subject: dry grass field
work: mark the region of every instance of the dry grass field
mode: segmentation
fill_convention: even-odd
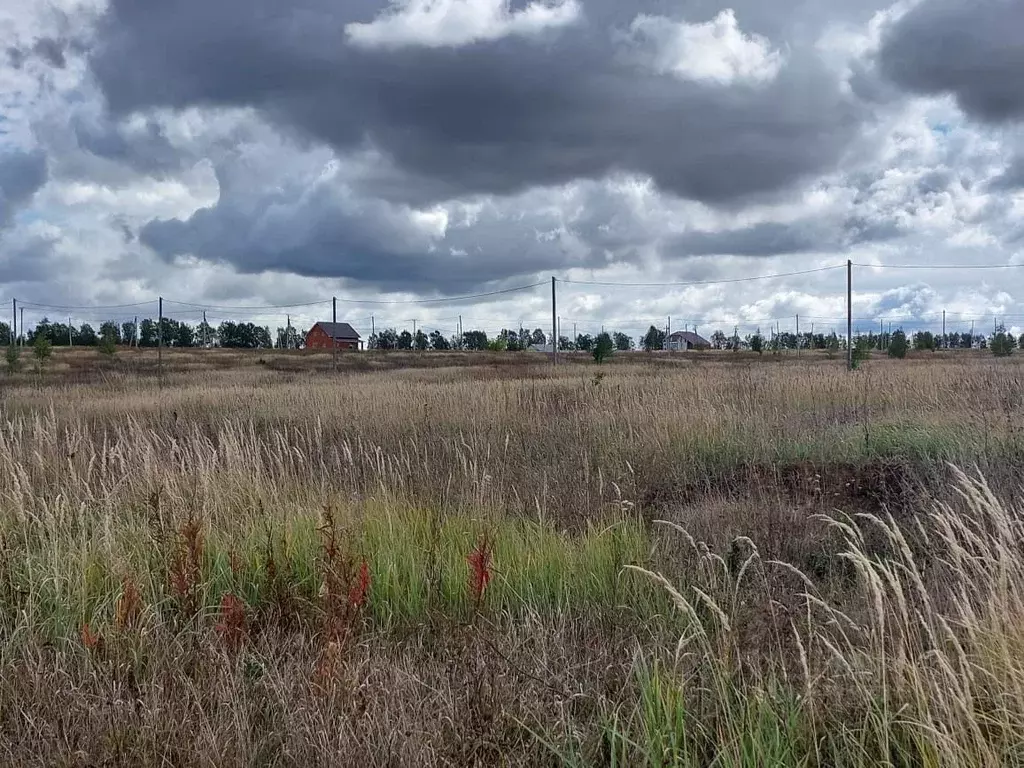
[[[64,350],[37,370],[0,375],[0,757],[2,765],[701,766],[990,766],[1024,764],[1024,367],[1018,359],[941,352],[903,361],[872,360],[851,374],[838,359],[741,355],[619,355],[603,366],[577,358],[556,369],[531,354],[424,354],[307,355],[283,353],[165,352],[162,377],[154,353],[122,352],[112,361],[85,350]]]

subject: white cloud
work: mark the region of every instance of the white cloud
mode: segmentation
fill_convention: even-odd
[[[563,28],[577,22],[581,14],[579,0],[558,0],[554,2],[532,2],[522,10],[512,11],[508,0],[404,0],[368,23],[350,23],[344,28],[350,43],[366,48],[420,46],[432,48],[461,46],[482,41],[492,41],[508,36],[531,37],[548,30]]]
[[[740,29],[733,9],[725,9],[709,22],[693,24],[660,16],[642,15],[636,17],[630,26],[632,41],[639,46],[642,58],[656,72],[706,84],[729,85],[737,82],[756,84],[771,81],[777,76],[784,62],[783,54],[772,48],[769,39],[756,34],[745,35]]]

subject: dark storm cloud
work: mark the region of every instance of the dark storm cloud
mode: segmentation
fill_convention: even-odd
[[[179,169],[183,164],[184,153],[173,146],[166,136],[161,126],[154,120],[147,120],[141,130],[131,130],[126,126],[110,120],[104,115],[96,119],[88,119],[76,114],[71,121],[71,129],[79,148],[97,157],[125,165],[137,171],[151,175],[156,175]]]
[[[426,197],[441,199],[476,193],[507,193],[620,171],[651,175],[662,188],[685,197],[721,204],[777,190],[835,165],[866,116],[858,102],[840,92],[834,79],[805,47],[792,47],[776,80],[758,85],[706,85],[655,74],[623,56],[613,28],[622,31],[639,12],[675,13],[656,0],[628,4],[599,0],[584,3],[581,22],[536,39],[512,37],[458,47],[366,49],[346,43],[345,24],[371,21],[386,5],[378,1],[302,0],[284,5],[275,0],[185,0],[176,3],[114,0],[101,26],[91,65],[113,111],[122,114],[149,107],[203,105],[253,106],[280,125],[344,151],[371,145],[383,151]],[[763,30],[782,33],[785,26],[752,3],[736,9],[741,29]],[[677,11],[689,22],[707,21],[723,4],[694,3]]]
[[[186,220],[156,220],[141,228],[140,240],[168,261],[190,253],[209,262],[228,264],[245,273],[256,274],[266,271],[284,271],[315,278],[341,277],[363,285],[389,291],[407,290],[448,294],[470,292],[484,284],[561,267],[568,259],[554,214],[525,212],[510,218],[491,208],[479,213],[471,226],[452,224],[444,235],[416,225],[408,211],[379,200],[354,201],[332,184],[322,184],[304,192],[293,187],[248,198],[228,173],[219,173],[221,198],[216,206],[199,210]],[[585,266],[601,266],[586,260]]]
[[[38,152],[0,152],[0,228],[10,222],[17,208],[28,202],[38,189],[45,184],[48,174],[46,156]]]
[[[995,191],[1006,191],[1020,189],[1024,188],[1024,156],[1018,156],[1003,173],[994,178],[988,187]]]
[[[1018,0],[925,0],[900,19],[884,38],[880,56],[881,70],[893,81],[905,89],[922,94],[952,93],[965,111],[984,120],[1002,121],[1024,118],[1024,4]]]

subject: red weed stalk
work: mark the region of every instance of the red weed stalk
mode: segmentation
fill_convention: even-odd
[[[102,636],[99,632],[94,633],[91,629],[88,623],[83,623],[80,634],[82,643],[85,648],[91,652],[102,652],[104,643]]]
[[[201,523],[190,513],[189,517],[179,530],[179,535],[169,568],[169,576],[170,590],[176,601],[182,615],[190,618],[195,616],[199,610],[200,597],[199,593],[202,579],[203,540]]]
[[[319,529],[321,537],[320,567],[322,576],[322,586],[319,594],[324,618],[322,637],[323,645],[314,675],[321,684],[328,683],[334,679],[348,641],[354,632],[361,612],[368,603],[372,580],[369,564],[365,559],[360,560],[357,567],[354,559],[344,553],[339,540],[333,509],[325,507]]]
[[[470,567],[469,582],[470,595],[478,610],[482,602],[486,589],[492,578],[492,544],[485,533],[480,538],[476,546],[470,553],[467,559]]]
[[[220,621],[214,628],[229,653],[236,654],[242,646],[247,636],[247,622],[245,604],[240,598],[231,593],[225,593],[222,597],[220,608]]]
[[[119,630],[136,626],[143,610],[143,603],[140,591],[132,579],[125,577],[122,581],[122,591],[115,604],[115,625]]]
[[[363,607],[367,600],[371,583],[370,571],[367,561],[363,559],[356,575],[356,578],[349,591],[348,601],[352,608],[358,609]]]

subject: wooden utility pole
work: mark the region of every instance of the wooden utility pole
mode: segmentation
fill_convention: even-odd
[[[11,347],[15,346],[16,340],[18,337],[18,310],[16,297],[12,301],[12,320],[11,343]]]
[[[557,328],[558,326],[557,315],[556,279],[553,275],[551,279],[552,301],[552,332],[553,336],[552,353],[553,366],[557,366],[558,362],[557,349]]]
[[[942,347],[947,349],[946,334],[946,310],[943,310],[942,317]]]
[[[798,357],[802,351],[802,339],[800,335],[800,330],[799,313],[796,316],[796,341],[797,345]]]
[[[337,370],[337,344],[335,336],[336,330],[333,326],[330,336],[331,336],[332,356],[332,366],[335,371]],[[336,325],[337,321],[337,301],[336,297],[332,297],[332,323]]]
[[[24,323],[24,307],[20,307],[20,320],[18,326],[19,333],[16,337],[20,342],[20,346],[24,347],[25,338]]]
[[[158,382],[161,389],[163,385],[163,357],[162,353],[163,349],[163,298],[159,296],[158,303]]]
[[[853,351],[852,328],[852,260],[848,260],[847,265],[847,357],[848,369],[853,371]]]

